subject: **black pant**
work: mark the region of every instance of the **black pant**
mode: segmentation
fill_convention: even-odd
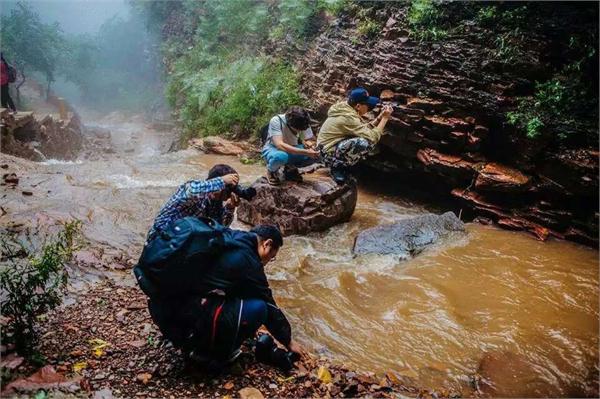
[[[1,86],[0,98],[1,100],[1,106],[4,108],[9,108],[14,111],[16,111],[16,108],[11,97],[10,98],[9,89],[9,83],[2,85]]]
[[[163,301],[154,299],[149,301],[149,310],[152,318],[166,338],[185,353],[194,353],[206,358],[220,361],[225,360],[239,347],[245,339],[250,338],[255,334],[259,327],[267,322],[267,305],[263,300],[253,299],[228,298],[217,296],[210,296],[205,298],[199,297]]]

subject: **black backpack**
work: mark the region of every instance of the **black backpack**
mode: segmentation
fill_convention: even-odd
[[[267,141],[269,129],[270,122],[264,126],[260,129],[260,133],[261,143],[264,147],[264,145]],[[280,123],[280,127],[283,132],[283,122],[280,116],[278,114],[277,117],[279,119]]]
[[[204,270],[212,265],[216,256],[221,253],[230,244],[229,235],[230,230],[211,219],[206,218],[186,217],[172,223],[164,230],[160,231],[154,239],[146,243],[137,265],[134,268],[134,274],[139,285],[143,292],[151,298],[180,296],[193,292],[202,278]]]

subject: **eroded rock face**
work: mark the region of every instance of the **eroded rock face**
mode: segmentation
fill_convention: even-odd
[[[355,185],[351,184],[339,186],[321,169],[313,174],[305,174],[303,183],[285,182],[278,186],[270,186],[263,176],[251,185],[258,191],[256,197],[250,202],[243,200],[237,210],[238,220],[252,225],[263,224],[277,224],[284,235],[299,234],[305,234],[315,231],[322,231],[334,225],[348,221],[354,212],[357,200],[357,189]]]
[[[2,152],[35,161],[41,161],[49,158],[71,160],[76,158],[83,146],[82,124],[77,114],[71,113],[67,120],[58,120],[49,114],[38,120],[32,112],[20,112],[13,114],[3,109],[1,116],[1,142]]]
[[[356,239],[353,251],[356,255],[373,253],[385,255],[390,254],[398,255],[402,259],[408,259],[420,253],[427,247],[437,242],[455,232],[465,232],[465,225],[451,212],[447,212],[441,215],[427,214],[401,220],[392,224],[379,226],[362,231]]]
[[[526,54],[510,65],[502,64],[494,55],[493,32],[471,24],[459,35],[432,42],[418,40],[411,36],[407,20],[409,3],[391,3],[374,9],[369,15],[383,26],[373,41],[360,34],[361,17],[347,12],[318,37],[300,63],[303,91],[311,101],[315,116],[323,122],[332,103],[344,99],[349,89],[361,85],[395,108],[379,146],[379,153],[361,164],[372,169],[397,175],[398,179],[445,198],[457,197],[457,209],[463,208],[467,216],[483,216],[504,227],[529,231],[542,240],[548,237],[568,238],[593,246],[598,245],[598,153],[594,145],[573,144],[576,148],[564,149],[549,140],[530,140],[506,122],[506,114],[516,108],[519,97],[531,94],[537,80],[552,70],[543,55],[558,35],[580,28],[566,21],[575,14],[567,13],[554,23],[553,36],[527,35],[523,48]],[[492,40],[481,40],[491,33]]]

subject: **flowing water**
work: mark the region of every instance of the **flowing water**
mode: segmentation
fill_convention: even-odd
[[[362,189],[359,193],[357,209],[351,221],[322,233],[289,237],[276,260],[268,266],[268,275],[279,303],[290,317],[297,338],[314,352],[330,356],[355,368],[383,373],[392,372],[400,379],[422,386],[447,386],[471,392],[473,377],[477,372],[496,385],[495,396],[579,396],[597,392],[599,335],[598,252],[572,243],[555,241],[540,243],[527,235],[470,223],[466,236],[430,250],[409,261],[400,261],[390,256],[368,256],[353,258],[351,253],[354,237],[363,229],[426,212],[423,207],[396,196],[385,196]],[[137,123],[105,123],[100,125],[111,131],[115,153],[102,155],[95,161],[60,162],[52,160],[30,167],[21,184],[35,186],[34,196],[12,199],[2,205],[16,215],[39,211],[65,213],[83,219],[86,237],[137,255],[152,220],[160,207],[180,183],[192,178],[203,178],[212,164],[229,163],[240,172],[242,183],[250,183],[264,172],[260,165],[242,165],[233,157],[206,155],[190,150],[167,153],[170,136]]]

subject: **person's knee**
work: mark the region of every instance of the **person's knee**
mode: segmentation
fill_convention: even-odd
[[[275,151],[267,155],[267,160],[268,166],[271,171],[273,171],[286,164],[289,162],[289,154],[283,151]]]
[[[262,325],[266,323],[268,311],[267,304],[264,300],[256,299],[244,299],[242,307],[242,315],[241,319],[248,327],[257,329]]]

